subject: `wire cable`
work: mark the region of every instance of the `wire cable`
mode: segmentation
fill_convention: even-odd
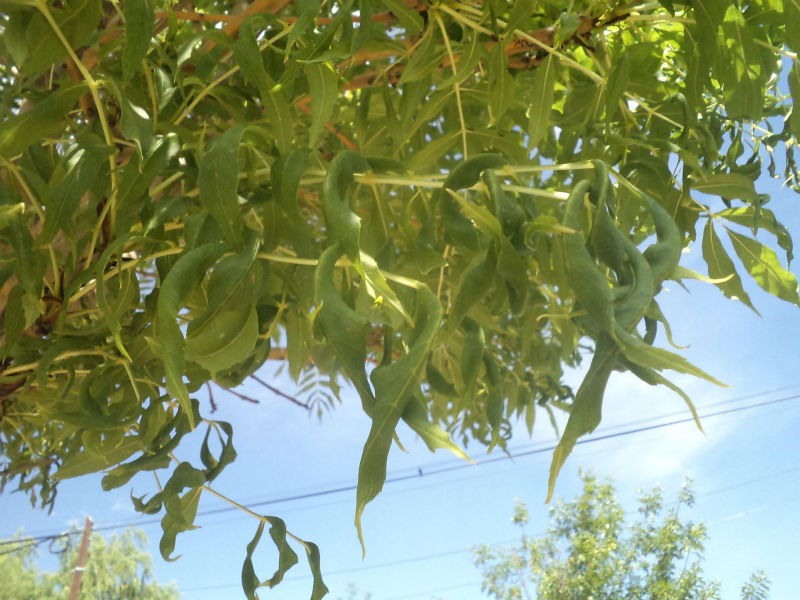
[[[555,449],[556,443],[488,458],[474,463],[463,462],[437,468],[418,469],[415,473],[386,478],[385,484],[393,484],[414,479],[439,475],[446,473],[548,452]],[[606,434],[588,437],[578,440],[575,445],[584,445],[687,423],[694,422],[694,417],[686,417],[649,425],[645,425]],[[250,503],[244,506],[250,509],[349,492],[357,490],[357,483],[300,494],[296,494]],[[712,418],[800,399],[800,393],[773,399],[720,410],[698,415],[702,421]],[[95,527],[95,531],[99,532],[160,523],[161,518],[122,522]],[[196,512],[198,517],[227,513],[240,510],[233,505]],[[24,539],[29,540],[49,539],[71,535],[65,534],[35,536]],[[0,540],[0,545],[15,543],[15,540]],[[756,397],[775,392],[765,392],[764,394],[753,395],[743,398]],[[733,401],[723,401],[727,404]]]

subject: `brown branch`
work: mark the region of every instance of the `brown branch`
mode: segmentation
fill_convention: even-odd
[[[213,393],[210,381],[206,381],[205,384],[208,390],[209,400],[211,407],[211,411],[212,413],[216,412],[217,408],[218,408],[216,403],[214,399]]]
[[[260,404],[259,400],[246,395],[236,391],[231,388],[227,388],[223,387],[224,390],[236,396],[241,399],[254,404]]]
[[[269,390],[273,393],[288,400],[293,403],[307,410],[310,410],[310,406],[283,392],[271,385],[264,381],[254,374],[251,374],[250,377]]]
[[[508,57],[508,67],[516,69],[528,69],[538,67],[546,58],[545,51],[538,45],[526,39],[517,37],[505,45],[505,53]],[[355,77],[343,86],[343,90],[352,90],[386,84],[395,85],[401,81],[405,63],[396,62],[387,69],[368,71]],[[596,29],[624,20],[628,15],[614,15],[602,23],[590,17],[581,17],[581,22],[575,32],[562,44],[574,43],[585,46],[587,37]],[[552,48],[555,44],[556,25],[526,33],[528,36]],[[380,56],[371,56],[375,51],[363,50],[353,55],[350,61],[358,64],[374,58],[388,58],[399,55],[399,52],[383,51]],[[450,57],[445,57],[438,69],[444,69],[451,65]],[[488,41],[483,44],[490,51],[498,42]],[[460,61],[461,55],[454,55],[453,60],[456,64]]]

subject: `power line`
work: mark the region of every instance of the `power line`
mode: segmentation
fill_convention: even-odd
[[[354,567],[324,572],[326,577],[391,567],[459,555],[472,552],[472,547],[442,551],[438,553],[412,557],[370,565]],[[731,485],[695,494],[695,498],[701,498],[772,478],[785,475],[800,470],[800,464],[793,467],[735,483]],[[239,583],[233,584],[219,584],[185,588],[180,591],[188,592],[208,590],[231,589],[240,587]],[[515,537],[488,543],[481,543],[480,546],[498,546],[506,544],[519,542],[520,537]],[[300,581],[310,579],[311,575],[288,576],[283,581]],[[530,538],[541,538],[547,535],[547,531],[541,531],[526,537]],[[450,587],[440,591],[450,591]],[[427,593],[434,593],[439,590],[435,590]],[[404,598],[413,596],[402,596]]]
[[[416,473],[391,477],[386,479],[385,484],[389,484],[438,475],[450,472],[553,451],[557,444],[552,444],[531,449],[488,458],[474,463],[463,462],[437,468],[418,469]],[[331,495],[358,490],[356,483],[317,491],[291,495],[250,503],[245,506],[249,509]],[[583,445],[692,422],[694,417],[685,417],[650,425],[646,425],[578,440],[575,445]],[[716,411],[699,415],[701,421],[724,415],[786,402],[800,398],[800,393],[779,398]],[[142,526],[161,522],[161,518],[156,518],[118,523],[95,527],[95,531],[106,531],[126,528],[133,526]],[[198,517],[238,511],[238,507],[226,506],[197,512]],[[73,534],[62,534],[27,537],[26,540],[46,540]],[[725,401],[714,405],[726,404],[748,398],[762,396],[775,391],[747,396],[734,400]],[[0,545],[14,543],[14,541],[0,541]]]

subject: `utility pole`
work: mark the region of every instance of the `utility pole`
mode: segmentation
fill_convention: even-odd
[[[76,566],[73,572],[73,578],[70,590],[69,600],[77,600],[80,592],[82,577],[88,554],[88,549],[92,531],[93,522],[91,517],[86,517],[79,553]]]

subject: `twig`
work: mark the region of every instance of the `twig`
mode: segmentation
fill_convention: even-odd
[[[248,396],[236,391],[231,388],[223,388],[228,392],[236,396],[241,399],[249,402],[255,404],[260,404],[259,400]]]
[[[286,399],[295,404],[306,409],[306,410],[310,410],[310,406],[283,392],[272,386],[258,377],[254,373],[249,376],[275,394]]]
[[[212,413],[216,412],[217,408],[217,405],[214,399],[213,393],[211,385],[209,381],[208,380],[205,384],[208,390],[209,400],[211,407],[211,411]]]

